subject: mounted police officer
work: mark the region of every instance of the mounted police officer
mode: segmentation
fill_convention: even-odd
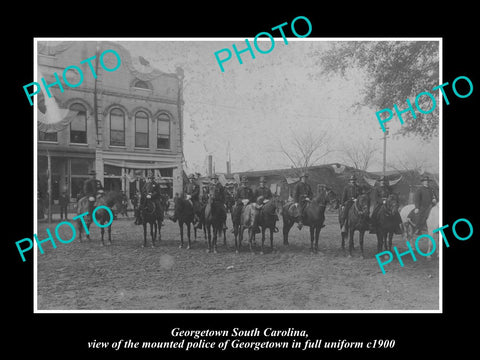
[[[297,209],[300,204],[300,208],[298,220],[298,229],[302,229],[303,225],[304,213],[306,207],[308,203],[313,196],[313,192],[310,185],[307,182],[308,172],[303,172],[300,177],[300,181],[296,184],[293,190],[293,197],[295,205]]]
[[[155,176],[153,172],[150,172],[144,185],[141,190],[140,204],[136,219],[135,224],[139,225],[143,223],[143,219],[141,218],[141,214],[143,210],[148,194],[154,203],[156,208],[155,211],[158,217],[161,215],[162,208],[161,201],[161,189],[159,184],[155,180]]]
[[[266,186],[265,179],[262,175],[259,181],[260,182],[259,187],[256,188],[254,192],[254,199],[259,203],[260,196],[262,200],[268,200],[272,199],[273,196],[271,190]]]
[[[237,204],[238,205],[243,206],[241,205],[246,205],[251,202],[255,202],[255,198],[253,192],[253,191],[248,185],[248,180],[246,176],[242,176],[241,180],[241,184],[237,190],[235,196],[235,200]]]
[[[422,229],[426,226],[426,219],[427,219],[431,209],[438,201],[438,197],[430,186],[430,178],[425,175],[421,177],[422,186],[417,189],[414,195],[414,201],[415,207],[412,211],[408,216],[408,218],[414,227],[414,232],[420,233]]]
[[[341,202],[341,206],[340,224],[342,231],[346,231],[346,221],[348,214],[349,210],[352,205],[354,200],[357,199],[361,192],[361,187],[356,183],[357,179],[355,175],[352,175],[349,179],[349,183],[345,187],[342,195]]]
[[[375,189],[375,199],[376,203],[371,215],[370,232],[374,234],[377,223],[377,214],[382,205],[385,204],[387,198],[393,193],[393,189],[390,187],[388,179],[383,176],[379,180],[381,185]]]
[[[194,212],[194,227],[198,222],[198,214],[201,210],[200,197],[200,187],[197,182],[194,174],[190,174],[188,177],[188,182],[185,186],[184,195],[186,200],[190,201],[192,205]]]
[[[103,186],[100,180],[96,179],[96,172],[92,169],[89,173],[90,176],[91,174],[91,178],[85,181],[83,185],[83,190],[84,196],[88,196],[90,202],[95,201],[95,199],[99,190],[104,190]]]
[[[218,206],[222,206],[226,209],[225,203],[226,199],[225,189],[223,185],[218,181],[218,175],[214,174],[211,177],[211,182],[209,190],[209,192],[211,195],[212,201]],[[226,231],[227,227],[225,221],[222,228]]]

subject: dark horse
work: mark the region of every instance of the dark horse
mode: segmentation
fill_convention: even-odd
[[[349,237],[349,257],[352,256],[354,245],[354,231],[359,231],[359,239],[362,256],[364,258],[363,246],[364,234],[369,228],[369,194],[361,194],[353,203],[350,208],[345,221],[345,226],[346,232],[341,230],[342,242],[342,249],[345,253],[345,239],[348,233]],[[339,222],[341,215],[342,209],[339,207]]]
[[[325,190],[318,193],[305,207],[303,219],[303,225],[309,226],[310,230],[311,248],[311,252],[318,253],[318,245],[320,230],[324,227],[325,215],[325,211],[327,204],[335,199],[335,193],[330,190]],[[288,235],[291,228],[298,219],[300,209],[296,207],[291,203],[286,203],[282,209],[284,245],[288,245]]]
[[[164,216],[164,210],[162,207],[162,202],[156,202],[152,199],[151,188],[151,183],[147,183],[145,188],[146,192],[145,200],[141,212],[144,236],[144,242],[142,247],[146,247],[147,237],[147,224],[150,224],[150,231],[152,242],[152,247],[154,247],[157,235],[157,229],[159,241],[161,241],[161,228]]]
[[[225,233],[223,229],[223,225],[226,219],[226,208],[221,202],[215,201],[210,196],[204,210],[204,225],[206,229],[208,242],[208,247],[207,252],[212,252],[217,253],[217,236],[220,236],[223,231],[224,237],[224,243],[226,243]]]
[[[377,248],[378,252],[382,252],[384,250],[392,251],[392,239],[395,232],[398,226],[398,213],[399,205],[398,200],[396,195],[392,194],[384,201],[386,202],[380,206],[377,215],[375,230],[377,237]],[[386,242],[388,237],[388,243]]]
[[[180,237],[181,243],[179,248],[183,248],[183,225],[185,224],[187,228],[187,232],[188,244],[187,249],[190,249],[191,245],[191,226],[194,221],[194,209],[193,205],[191,201],[180,197],[176,197],[175,200],[174,216],[177,220],[179,225],[180,233]]]
[[[278,232],[278,228],[276,226],[276,222],[278,219],[278,214],[281,209],[281,204],[278,198],[274,198],[267,201],[261,208],[258,214],[257,221],[254,223],[259,226],[260,226],[262,239],[261,248],[261,254],[263,254],[264,250],[265,234],[267,229],[269,230],[270,244],[271,251],[273,251],[273,233]]]
[[[89,229],[92,222],[92,214],[96,207],[101,206],[107,206],[113,215],[112,207],[121,204],[122,198],[121,192],[111,191],[104,194],[99,194],[95,200],[91,201],[87,195],[79,199],[77,203],[77,214],[80,215],[87,212],[89,213],[83,217],[76,220],[79,233],[79,239],[82,243],[82,233],[84,229],[88,240],[91,240]],[[95,219],[100,225],[104,225],[112,220],[111,216],[107,210],[103,208],[100,208],[95,211]],[[112,243],[111,238],[111,222],[109,226],[101,227],[101,237],[102,245],[104,245],[104,237],[105,227],[108,227],[108,239],[110,244]]]

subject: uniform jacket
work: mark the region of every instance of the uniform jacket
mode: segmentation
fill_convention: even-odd
[[[210,187],[210,194],[212,194],[212,197],[214,201],[216,201],[220,202],[224,204],[226,199],[225,198],[225,190],[222,184],[218,182],[216,185],[212,184]]]
[[[295,203],[299,203],[301,201],[306,197],[312,198],[313,194],[311,187],[308,183],[305,183],[301,181],[295,185],[293,192],[293,198]]]
[[[253,192],[251,188],[247,186],[240,186],[237,190],[236,194],[235,195],[235,200],[238,200],[247,199],[251,202],[255,202],[255,200]]]
[[[142,189],[142,196],[146,196],[148,194],[146,193],[151,193],[152,199],[156,200],[160,200],[161,196],[161,190],[159,185],[154,181],[150,181],[152,182],[146,182]]]
[[[259,196],[263,196],[266,199],[271,199],[272,197],[272,193],[270,189],[268,187],[264,186],[260,186],[255,190],[254,194],[254,198],[257,199],[258,199]]]
[[[352,198],[354,198],[356,199],[360,194],[361,189],[360,189],[359,185],[355,184],[350,184],[349,182],[344,189],[342,196],[342,204],[346,204],[344,203]]]
[[[420,186],[422,187],[418,188],[414,195],[414,199],[415,207],[419,209],[424,209],[432,205],[432,200],[435,199],[437,200],[437,197],[434,192],[433,189],[425,186]]]
[[[199,201],[200,189],[200,187],[194,182],[188,182],[185,187],[185,194],[190,195],[192,200],[197,201]]]
[[[375,189],[375,199],[377,203],[381,203],[383,198],[387,198],[389,195],[393,194],[393,191],[391,187],[389,186],[383,185]]]

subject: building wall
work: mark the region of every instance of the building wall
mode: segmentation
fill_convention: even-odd
[[[70,124],[57,132],[57,142],[38,141],[38,156],[43,157],[49,154],[52,158],[65,160],[59,166],[62,170],[62,182],[69,170],[71,157],[85,159],[91,168],[97,170],[97,178],[104,182],[105,163],[121,167],[124,176],[126,167],[143,169],[151,164],[151,168],[173,168],[173,192],[179,192],[182,188],[182,141],[181,110],[179,94],[182,78],[174,74],[167,74],[151,67],[138,64],[126,49],[113,42],[81,41],[83,42],[38,42],[38,83],[43,76],[48,85],[56,81],[54,72],[59,76],[63,91],[57,83],[49,88],[59,107],[67,109],[76,103],[85,106],[87,118],[87,144],[75,144],[70,142]],[[121,146],[111,144],[110,131],[110,113],[114,108],[123,111],[125,118],[125,144]],[[148,148],[135,148],[135,116],[140,111],[147,114],[149,127]],[[157,149],[157,119],[162,115],[167,116],[170,121],[170,149]],[[102,66],[102,62],[107,69],[113,69],[118,63],[117,57],[112,53],[101,53],[112,48],[120,56],[121,66],[114,71],[107,71]],[[97,113],[98,123],[95,122],[95,87],[97,91]],[[101,60],[97,66],[94,58],[83,64],[79,63],[94,56]],[[83,74],[83,82],[77,87],[66,86],[65,80],[72,84],[80,83]],[[69,70],[62,76],[64,69],[73,65],[78,66],[79,72],[75,67]],[[147,89],[136,86],[140,80]],[[93,76],[90,66],[96,71],[97,79]],[[124,181],[123,189],[129,183]],[[38,169],[40,174],[45,169]]]

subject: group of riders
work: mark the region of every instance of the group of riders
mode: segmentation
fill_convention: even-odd
[[[214,174],[210,177],[210,182],[201,188],[194,174],[190,174],[184,189],[183,197],[191,203],[196,213],[205,206],[209,198],[219,206],[226,206],[228,191],[219,181],[218,175]],[[408,220],[417,234],[425,228],[426,220],[432,207],[438,202],[438,198],[431,186],[431,179],[425,175],[421,179],[422,186],[418,187],[414,194],[414,208],[408,216]],[[258,208],[273,198],[273,194],[267,185],[264,176],[260,177],[259,186],[253,190],[249,185],[247,176],[242,176],[240,183],[233,196],[236,208],[240,210],[250,203],[255,203]],[[309,173],[303,172],[300,176],[300,180],[294,186],[292,197],[293,202],[292,206],[298,207],[297,218],[298,228],[302,229],[305,209],[314,195],[311,185],[307,181]],[[344,189],[340,200],[340,214],[339,218],[341,229],[345,228],[349,210],[360,195],[370,192],[370,190],[358,184],[356,176],[352,175]],[[162,194],[160,186],[155,180],[155,175],[151,172],[141,190],[139,205],[136,214],[135,224],[142,224],[142,210],[145,205],[147,197],[153,201],[157,210],[162,212]],[[375,188],[375,194],[374,198],[376,202],[370,218],[370,231],[374,233],[377,222],[377,215],[380,209],[391,195],[397,197],[389,183],[388,178],[382,177],[379,186]],[[101,183],[96,177],[95,171],[90,171],[91,178],[85,181],[83,189],[84,194],[92,202],[105,193]],[[394,216],[400,232],[401,219],[398,211]],[[325,191],[328,187],[324,184],[318,184],[318,191]],[[201,224],[196,216],[195,227],[200,228]],[[175,215],[169,218],[176,222]],[[223,226],[227,230],[225,222]]]

